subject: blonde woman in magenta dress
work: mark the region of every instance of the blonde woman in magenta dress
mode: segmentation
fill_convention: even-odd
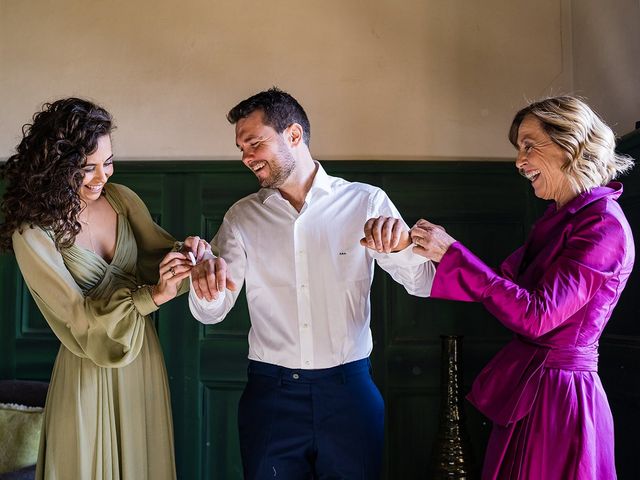
[[[21,273],[37,305],[61,344],[53,369],[47,398],[36,475],[37,479],[163,480],[176,478],[171,410],[166,370],[157,336],[149,315],[161,305],[187,289],[191,264],[183,254],[176,251],[179,244],[153,221],[141,199],[127,187],[106,183],[113,172],[111,141],[112,119],[108,112],[90,102],[70,97],[47,105],[35,115],[15,153],[1,170],[7,189],[1,206],[6,222],[0,226],[0,247],[14,251]],[[196,252],[204,247],[197,237],[185,241]]]
[[[480,302],[503,324],[514,332],[513,339],[489,362],[476,379],[467,399],[494,423],[486,452],[482,480],[612,480],[616,478],[613,421],[606,395],[597,372],[599,339],[628,280],[635,258],[634,242],[629,224],[617,200],[622,193],[622,185],[611,180],[632,167],[632,159],[615,153],[615,139],[612,131],[584,102],[572,96],[560,96],[533,103],[517,113],[512,123],[509,139],[518,151],[515,167],[530,181],[536,197],[552,201],[543,216],[534,226],[525,244],[505,260],[497,271],[490,268],[442,229],[421,219],[411,231],[416,252],[439,263],[431,292],[433,298]]]

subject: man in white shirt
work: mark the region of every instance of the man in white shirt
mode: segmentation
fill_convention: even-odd
[[[372,349],[369,296],[375,261],[411,294],[428,297],[435,270],[432,263],[413,253],[407,226],[386,194],[379,188],[328,176],[320,164],[312,159],[309,149],[310,125],[304,110],[294,98],[275,87],[246,99],[231,110],[226,118],[235,125],[236,143],[242,154],[242,161],[257,176],[261,190],[238,201],[228,211],[212,243],[219,250],[219,257],[205,260],[193,268],[189,303],[192,314],[201,322],[211,324],[222,321],[233,306],[244,281],[250,316],[248,382],[239,404],[240,443],[245,479],[379,478],[382,457],[384,405],[380,394],[371,377],[369,357]]]

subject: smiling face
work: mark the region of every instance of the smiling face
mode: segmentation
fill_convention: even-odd
[[[103,189],[109,178],[113,173],[113,158],[111,140],[109,135],[103,135],[98,139],[96,151],[86,157],[86,161],[82,168],[84,175],[83,181],[78,193],[82,201],[88,204],[100,198]]]
[[[516,162],[516,166],[522,175],[531,181],[535,195],[539,198],[549,200],[555,200],[559,208],[577,195],[577,193],[562,168],[567,159],[567,153],[551,139],[545,131],[541,122],[534,115],[526,115],[518,128],[517,144],[518,152]]]
[[[261,110],[257,110],[246,117],[239,120],[236,124],[236,144],[242,153],[242,162],[255,173],[261,187],[272,188],[280,188],[286,181],[294,170],[296,165],[295,159],[289,149],[282,135],[277,133],[273,127],[263,124],[263,114]]]

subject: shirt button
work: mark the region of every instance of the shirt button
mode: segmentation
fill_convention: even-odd
[[[299,378],[299,374],[297,373],[293,373],[292,376],[293,379],[298,380]]]
[[[303,328],[308,328],[308,324],[306,323],[304,323],[303,326]]]
[[[310,363],[310,361],[305,361],[305,365],[309,365]]]

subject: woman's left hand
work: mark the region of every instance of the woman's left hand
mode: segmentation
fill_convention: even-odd
[[[414,225],[410,231],[411,240],[416,245],[413,249],[414,253],[421,255],[435,262],[440,262],[450,245],[457,241],[447,233],[443,227],[431,223],[426,220],[421,219]]]

